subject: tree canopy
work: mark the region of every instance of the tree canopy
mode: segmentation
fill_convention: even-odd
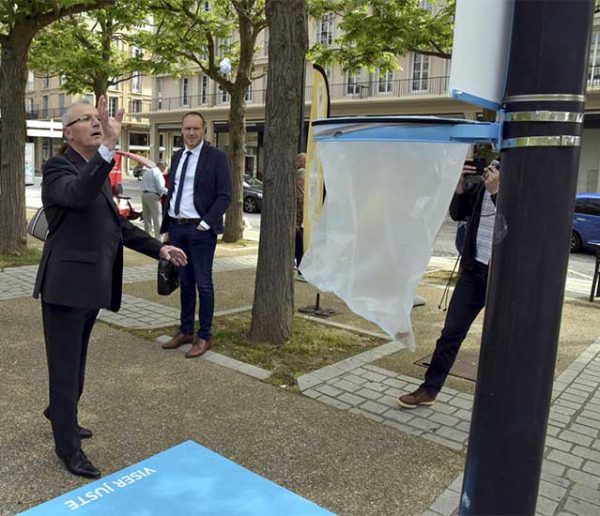
[[[398,68],[397,57],[412,52],[444,58],[450,58],[453,34],[453,18],[455,11],[455,0],[450,0],[444,5],[440,5],[434,0],[423,2],[419,0],[310,0],[310,14],[319,20],[326,16],[332,15],[338,17],[339,21],[336,27],[340,29],[331,45],[318,42],[310,49],[309,56],[319,64],[326,65],[335,62],[352,71],[364,66],[372,69],[379,68],[383,70]]]

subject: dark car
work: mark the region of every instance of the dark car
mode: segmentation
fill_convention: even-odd
[[[243,211],[250,213],[261,213],[262,195],[263,182],[250,175],[244,175],[243,190]]]
[[[581,193],[576,196],[575,211],[574,209],[571,243],[571,251],[574,252],[584,249],[593,249],[591,242],[600,242],[600,193]]]

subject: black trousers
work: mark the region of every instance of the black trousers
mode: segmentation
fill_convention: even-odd
[[[84,386],[86,359],[89,339],[99,311],[98,309],[84,309],[52,304],[42,301],[42,313],[49,379],[49,409],[56,450],[61,457],[66,457],[80,450],[80,438],[78,430],[77,408]]]
[[[295,239],[295,255],[296,267],[299,267],[304,253],[303,244],[303,227],[298,227],[300,228],[296,228]]]
[[[436,347],[430,364],[425,375],[425,380],[422,385],[430,394],[437,394],[441,389],[454,363],[460,348],[473,322],[485,305],[488,270],[487,266],[479,262],[475,261],[474,269],[463,269],[458,278],[457,283],[450,301],[444,326],[440,337],[436,343]]]

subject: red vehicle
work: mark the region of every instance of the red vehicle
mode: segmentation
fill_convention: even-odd
[[[141,217],[141,213],[134,210],[130,201],[130,197],[126,197],[122,196],[123,191],[122,168],[122,155],[117,152],[114,156],[115,165],[109,174],[111,189],[115,202],[120,214],[129,220],[135,220]]]
[[[123,193],[122,174],[122,155],[117,153],[116,152],[114,158],[115,164],[109,175],[111,189],[113,196],[119,197]]]

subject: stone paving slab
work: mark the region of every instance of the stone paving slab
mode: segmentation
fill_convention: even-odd
[[[536,516],[558,516],[562,515],[597,516],[600,512],[600,463],[596,462],[600,457],[593,447],[594,439],[598,434],[598,424],[600,420],[582,420],[580,414],[586,413],[600,398],[599,384],[589,390],[581,391],[581,377],[600,369],[600,339],[597,339],[554,382],[552,413],[563,404],[574,409],[565,416],[564,429],[556,433],[549,426],[536,511]],[[460,476],[434,503],[422,516],[451,516],[458,515],[459,499],[451,495],[460,491]],[[577,408],[571,401],[577,397]],[[587,395],[579,395],[582,391]]]
[[[227,356],[212,351],[208,351],[202,356],[199,359],[208,361],[221,366],[234,370],[261,380],[264,380],[271,376],[271,372],[253,365],[245,363]],[[172,337],[168,335],[163,335],[156,338],[156,342],[160,344],[168,342]],[[192,345],[188,344],[177,349],[184,354]]]
[[[38,265],[27,266],[8,268],[0,270],[0,301],[31,296],[33,291]],[[257,255],[246,255],[242,256],[220,257],[214,259],[213,272],[223,272],[233,270],[238,270],[256,267]],[[153,264],[140,266],[130,267],[126,267],[123,272],[123,282],[127,284],[136,282],[149,281],[156,279],[157,273],[157,266]]]

